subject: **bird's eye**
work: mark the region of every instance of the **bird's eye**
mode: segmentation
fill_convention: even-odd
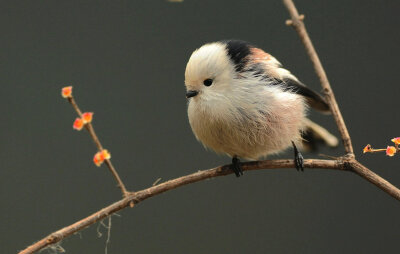
[[[204,85],[207,86],[211,86],[213,82],[213,80],[211,79],[205,79],[203,82]]]

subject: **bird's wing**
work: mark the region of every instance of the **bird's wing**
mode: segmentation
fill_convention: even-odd
[[[323,97],[319,94],[306,86],[302,83],[300,81],[288,78],[284,78],[279,84],[281,86],[285,89],[290,90],[305,97],[308,104],[313,108],[317,110],[325,113],[329,113],[330,111],[329,105],[327,103]]]
[[[285,89],[290,90],[305,97],[309,105],[313,108],[319,111],[326,113],[330,112],[329,106],[325,100],[321,95],[314,91],[309,88],[302,83],[292,74],[288,70],[284,69],[279,61],[275,58],[269,54],[258,48],[251,48],[252,61],[249,62],[249,66],[250,65],[256,66],[256,69],[262,68],[261,72],[266,73],[268,77],[273,78],[274,82],[270,83],[273,85],[279,85]]]

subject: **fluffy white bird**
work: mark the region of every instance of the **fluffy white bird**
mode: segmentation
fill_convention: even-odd
[[[329,112],[329,106],[321,96],[304,85],[292,74],[282,66],[274,57],[260,49],[246,42],[237,40],[229,40],[206,44],[193,52],[187,64],[185,74],[185,83],[187,90],[189,122],[196,138],[206,146],[218,153],[225,153],[232,157],[232,168],[237,177],[243,174],[239,158],[255,160],[266,155],[278,153],[293,145],[295,153],[295,163],[297,170],[303,170],[303,159],[295,145],[303,140],[302,133],[309,129],[308,133],[317,138],[321,138],[329,145],[334,146],[338,143],[337,139],[322,128],[306,118],[306,113],[309,106],[323,112]]]

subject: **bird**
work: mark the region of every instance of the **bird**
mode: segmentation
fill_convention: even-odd
[[[276,58],[250,43],[242,40],[223,40],[205,44],[192,53],[186,65],[185,78],[188,117],[191,128],[196,138],[206,147],[220,154],[226,154],[232,158],[231,168],[237,177],[243,175],[241,164],[241,159],[254,160],[284,151],[290,147],[294,148],[294,163],[297,170],[304,171],[304,158],[295,144],[307,143],[306,137],[310,138],[309,146],[313,146],[314,141],[320,140],[330,146],[337,146],[338,142],[337,138],[322,127],[307,118],[308,109],[312,108],[323,113],[330,113],[329,105],[321,95],[306,86],[280,63]]]

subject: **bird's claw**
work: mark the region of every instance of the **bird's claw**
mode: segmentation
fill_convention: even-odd
[[[295,166],[298,172],[299,170],[304,171],[304,159],[301,153],[299,151],[296,155],[295,153]]]
[[[297,171],[304,171],[304,158],[300,152],[298,150],[296,146],[292,140],[292,144],[294,149],[294,157],[295,155],[294,162],[295,166]]]
[[[240,164],[240,160],[236,157],[233,157],[232,160],[231,168],[234,172],[236,176],[237,177],[241,177],[239,176],[243,175],[243,171]]]

